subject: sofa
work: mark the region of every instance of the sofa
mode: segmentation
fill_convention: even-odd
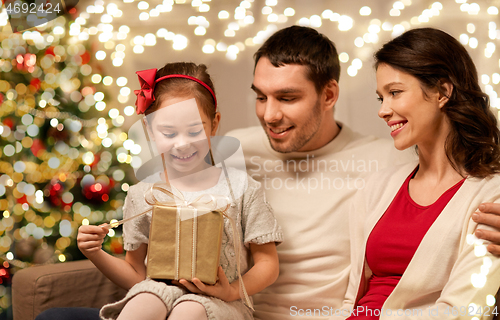
[[[80,260],[57,264],[30,267],[16,272],[12,280],[12,304],[14,320],[31,320],[44,310],[54,307],[86,307],[99,308],[108,303],[117,301],[126,295],[126,291],[111,282],[88,260]]]
[[[31,267],[17,271],[12,280],[12,293],[13,315],[14,320],[33,320],[40,312],[53,307],[86,307],[99,308],[108,303],[117,301],[125,296],[126,291],[111,282],[88,260],[82,260],[57,264]],[[500,313],[499,299],[500,295],[500,290],[497,296],[497,309]],[[494,320],[500,319],[497,315]]]

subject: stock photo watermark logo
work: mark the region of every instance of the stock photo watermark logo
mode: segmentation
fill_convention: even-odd
[[[364,188],[366,183],[365,178],[367,174],[379,171],[379,164],[377,159],[357,159],[353,154],[352,158],[340,160],[334,159],[327,160],[323,159],[316,159],[314,155],[308,155],[302,159],[290,159],[286,160],[276,159],[272,160],[254,156],[249,159],[248,173],[255,179],[261,181],[265,190],[273,189],[278,190],[286,189],[289,190],[301,190],[309,194],[319,189],[324,190],[338,190],[342,189],[353,190],[359,190]]]
[[[69,13],[77,13],[75,8],[78,3],[78,0],[2,0],[3,7],[6,9],[10,25],[13,32],[20,32],[39,26],[43,25],[59,16]]]

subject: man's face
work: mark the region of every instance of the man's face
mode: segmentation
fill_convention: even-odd
[[[297,151],[309,151],[317,148],[316,143],[320,138],[318,134],[324,116],[320,99],[313,82],[306,77],[307,67],[300,65],[290,64],[279,67],[274,67],[266,57],[261,57],[256,65],[252,89],[257,93],[256,104],[256,113],[269,139],[271,146],[275,151],[285,153]]]

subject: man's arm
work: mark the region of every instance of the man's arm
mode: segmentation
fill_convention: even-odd
[[[485,224],[495,228],[495,229],[500,230],[500,203],[484,203],[479,206],[479,211],[472,215],[472,219],[476,222],[481,224]],[[492,243],[487,246],[488,251],[495,255],[500,256],[500,231],[492,231],[483,229],[479,229],[474,233],[478,238],[491,241]]]

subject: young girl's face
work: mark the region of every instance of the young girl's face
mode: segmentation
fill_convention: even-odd
[[[168,170],[174,170],[180,173],[191,174],[202,170],[208,166],[204,159],[210,151],[210,136],[215,134],[217,129],[220,115],[217,115],[213,121],[206,115],[202,108],[198,106],[195,98],[177,97],[164,97],[159,109],[147,117],[150,133],[159,153],[164,155],[165,163]]]

